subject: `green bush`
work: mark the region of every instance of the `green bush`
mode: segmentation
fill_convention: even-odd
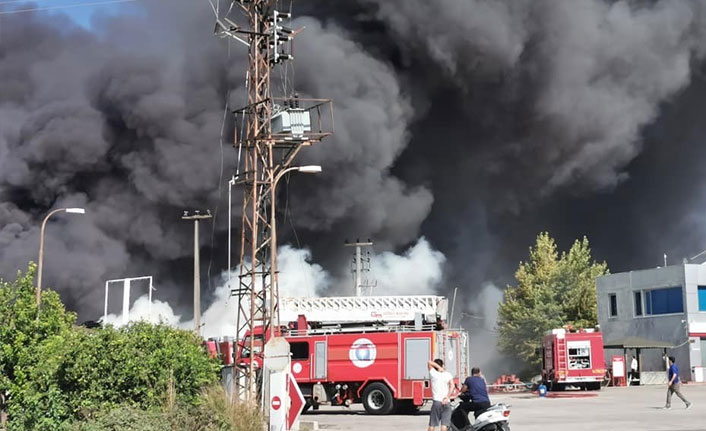
[[[197,404],[202,389],[218,380],[219,363],[205,353],[197,336],[190,332],[159,325],[138,323],[119,329],[110,327],[92,330],[73,326],[76,315],[66,311],[57,294],[49,290],[43,291],[41,310],[37,310],[34,297],[34,265],[12,283],[0,281],[0,391],[8,391],[9,430],[54,431],[77,419],[89,418],[120,407],[115,417],[105,415],[104,420],[128,420],[142,410],[158,409],[166,404],[192,406]]]
[[[66,311],[58,295],[49,289],[42,292],[41,309],[37,308],[35,297],[34,276],[36,268],[35,264],[30,264],[28,271],[23,274],[19,271],[15,282],[0,281],[0,391],[8,391],[7,408],[11,418],[8,426],[10,430],[53,430],[68,414],[65,395],[52,379],[41,372],[44,368],[53,366],[57,360],[53,355],[46,356],[46,346],[61,346],[65,338],[70,336],[76,315]],[[26,411],[42,412],[29,420]]]
[[[221,387],[214,386],[204,391],[197,405],[178,403],[164,411],[146,410],[140,410],[130,406],[121,406],[105,412],[100,412],[93,417],[73,424],[67,431],[198,431],[263,431],[264,423],[258,409],[245,404],[233,404],[229,401]]]
[[[92,419],[85,421],[76,423],[71,427],[71,431],[176,431],[169,420],[166,415],[158,411],[156,412],[137,409],[133,407],[126,406],[111,410]]]
[[[260,409],[245,403],[233,403],[227,396],[221,386],[211,386],[203,391],[201,398],[201,412],[208,412],[216,415],[225,423],[230,427],[225,429],[231,431],[262,431],[264,426],[264,420]]]
[[[119,329],[108,328],[97,330],[74,331],[69,361],[64,361],[57,370],[57,380],[60,386],[71,394],[71,409],[74,414],[88,414],[92,411],[123,404],[146,408],[164,404],[172,384],[176,400],[192,404],[196,401],[201,389],[213,383],[218,379],[220,366],[217,361],[209,359],[200,344],[200,340],[191,332],[173,329],[164,325],[153,325],[146,323],[138,323]]]

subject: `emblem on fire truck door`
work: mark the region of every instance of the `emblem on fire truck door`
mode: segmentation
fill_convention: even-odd
[[[365,368],[373,364],[376,358],[376,347],[373,342],[366,338],[360,338],[355,340],[349,351],[349,358],[353,364],[355,366],[359,368]]]

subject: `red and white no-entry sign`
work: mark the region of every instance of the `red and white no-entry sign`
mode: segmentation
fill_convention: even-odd
[[[282,404],[282,402],[279,396],[273,396],[271,400],[271,407],[275,410],[279,410]]]

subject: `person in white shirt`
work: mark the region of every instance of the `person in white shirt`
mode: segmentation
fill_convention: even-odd
[[[436,359],[433,361],[428,361],[429,372],[431,380],[432,398],[433,400],[430,415],[428,431],[434,431],[438,425],[441,431],[446,431],[450,425],[452,410],[450,404],[451,398],[455,388],[453,377],[450,373],[443,369],[443,359]]]
[[[630,381],[637,380],[638,376],[638,362],[634,355],[631,355],[632,360],[631,361],[630,373],[629,377]]]

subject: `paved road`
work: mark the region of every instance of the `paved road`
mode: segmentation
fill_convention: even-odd
[[[666,387],[643,387],[605,388],[588,398],[566,398],[542,399],[533,394],[499,395],[491,396],[493,402],[505,402],[511,404],[510,424],[513,431],[559,431],[631,430],[640,431],[706,431],[706,385],[682,385],[684,395],[695,404],[689,411],[685,410],[684,405],[678,398],[673,397],[671,411],[661,409],[665,402]],[[323,407],[317,412],[312,412],[302,416],[305,421],[316,420],[322,430],[361,430],[365,431],[388,430],[425,430],[428,422],[428,407],[416,415],[408,416],[395,415],[382,417],[366,415],[362,407],[356,406],[349,410],[331,407]],[[586,395],[585,391],[577,395]]]

